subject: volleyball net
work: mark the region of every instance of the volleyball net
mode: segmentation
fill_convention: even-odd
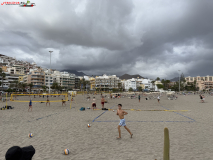
[[[15,102],[29,102],[31,100],[33,102],[47,102],[47,100],[49,100],[48,102],[62,102],[62,100],[64,101],[68,101],[68,94],[11,94],[10,99],[10,101]]]

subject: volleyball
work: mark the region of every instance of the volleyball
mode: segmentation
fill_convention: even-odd
[[[65,155],[68,155],[69,153],[69,149],[65,149],[64,152]]]
[[[115,112],[115,110],[112,111]]]
[[[31,133],[28,135],[31,139],[33,136],[33,134]]]
[[[88,123],[88,128],[91,127],[90,123],[89,125]]]

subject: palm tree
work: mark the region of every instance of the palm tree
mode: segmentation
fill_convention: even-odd
[[[83,89],[85,89],[86,83],[85,79],[83,78],[81,81],[80,79],[78,84],[80,88],[81,90],[83,85]]]
[[[151,81],[152,85],[152,90],[154,90],[153,86],[155,85],[155,81]]]
[[[168,90],[169,86],[170,80],[166,80],[165,83],[166,81],[167,88]]]
[[[161,79],[158,77],[157,76],[156,81],[159,81]]]
[[[129,92],[132,92],[133,90],[134,89],[130,87],[129,90]]]
[[[24,91],[27,86],[27,84],[26,83],[22,83],[22,86],[21,87],[23,91]]]
[[[54,82],[51,87],[52,89],[57,90],[58,90],[59,86],[60,85],[56,82]],[[43,87],[42,86],[42,88],[43,88]]]
[[[90,87],[90,81],[85,81],[85,86],[89,85]]]
[[[47,92],[46,91],[46,90],[48,87],[44,85],[45,86],[42,86],[43,91]]]
[[[32,82],[31,84],[30,82],[28,85],[30,88],[30,93],[33,86]]]

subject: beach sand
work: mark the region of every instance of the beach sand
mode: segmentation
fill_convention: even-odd
[[[43,103],[33,102],[33,112],[28,112],[29,103],[19,102],[8,102],[8,104],[16,108],[9,110],[0,110],[0,159],[3,160],[6,152],[12,146],[17,145],[21,147],[33,145],[36,150],[33,160],[113,160],[126,160],[130,159],[137,160],[163,160],[164,130],[165,126],[169,129],[170,143],[170,160],[213,160],[213,140],[212,136],[213,130],[213,97],[206,95],[206,103],[200,103],[199,95],[178,96],[178,100],[168,100],[166,96],[161,97],[160,104],[156,100],[145,100],[145,97],[141,97],[141,101],[139,104],[138,99],[123,98],[117,99],[109,99],[109,93],[106,99],[110,102],[105,104],[105,108],[117,109],[117,104],[121,103],[128,113],[125,117],[127,126],[134,135],[131,139],[129,134],[122,126],[121,131],[122,138],[117,141],[118,132],[117,127],[119,123],[119,118],[114,111],[107,111],[86,109],[85,111],[78,111],[82,107],[91,107],[92,101],[86,101],[86,95],[79,95],[75,97],[77,104],[73,101],[72,106],[70,110],[70,101],[67,102],[66,106],[62,106],[61,102],[51,103],[50,107]],[[127,109],[154,110],[189,110],[184,112],[178,111],[174,112],[164,111],[132,111]],[[101,109],[100,99],[100,95],[96,95],[97,103],[97,107]],[[71,151],[69,155],[63,155],[63,150],[67,148]],[[29,100],[29,97],[18,97],[18,99],[24,99]],[[33,138],[28,137],[29,132],[34,134]],[[87,124],[91,124],[91,128],[87,128]],[[1,107],[6,103],[0,102]],[[34,98],[38,101],[43,98]]]

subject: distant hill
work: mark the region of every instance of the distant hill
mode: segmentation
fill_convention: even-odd
[[[75,74],[77,76],[85,76],[86,74],[82,72],[79,72],[75,70],[61,70],[63,73],[63,71]]]
[[[170,80],[171,82],[174,81],[179,81],[179,77],[176,77]]]
[[[137,74],[135,75],[133,75],[125,74],[121,76],[118,78],[122,79],[126,79],[139,78],[137,77],[141,78],[145,78]]]

